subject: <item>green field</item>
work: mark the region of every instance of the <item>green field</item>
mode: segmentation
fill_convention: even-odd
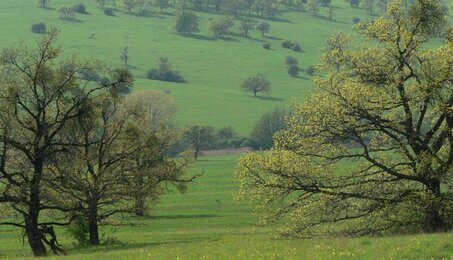
[[[336,258],[399,259],[404,258],[431,259],[453,259],[453,233],[380,238],[367,238],[344,239],[338,238],[299,240],[272,240],[276,234],[276,227],[262,227],[256,225],[256,215],[252,214],[250,206],[244,202],[238,203],[234,199],[238,184],[232,171],[237,161],[238,156],[222,156],[220,157],[201,157],[192,168],[193,173],[203,173],[202,177],[196,180],[189,188],[186,194],[182,195],[174,191],[170,191],[151,212],[152,217],[136,218],[137,217],[115,218],[123,226],[103,227],[100,232],[105,234],[104,241],[114,237],[114,244],[91,248],[74,248],[71,241],[65,234],[65,230],[61,229],[59,233],[61,242],[69,252],[68,258],[77,259],[105,259],[110,257],[129,259],[242,259],[328,259]],[[28,244],[22,246],[20,231],[14,228],[3,227],[0,231],[0,258],[27,256],[31,254]]]
[[[160,14],[155,6],[151,16],[144,17],[116,12],[116,16],[107,16],[89,0],[83,1],[89,14],[77,14],[77,22],[60,20],[55,9],[66,4],[71,6],[80,0],[52,0],[49,10],[37,8],[32,0],[0,0],[0,47],[11,47],[22,41],[31,48],[39,35],[31,33],[30,28],[33,23],[43,22],[49,27],[56,27],[61,31],[59,41],[67,55],[76,51],[84,58],[95,58],[106,62],[113,67],[121,67],[120,53],[128,45],[131,69],[136,78],[135,89],[152,88],[167,89],[175,99],[178,111],[175,119],[179,126],[191,124],[206,124],[217,128],[230,126],[242,136],[248,135],[261,115],[277,106],[283,106],[293,99],[302,100],[312,89],[311,77],[304,72],[297,78],[289,77],[283,62],[288,55],[296,56],[302,69],[319,62],[320,52],[328,35],[340,31],[352,33],[352,17],[359,17],[363,20],[369,19],[365,10],[351,7],[344,0],[333,0],[336,7],[335,22],[322,17],[314,17],[306,12],[287,11],[283,6],[277,20],[269,21],[271,25],[270,33],[263,38],[259,32],[253,31],[249,38],[241,37],[237,21],[232,34],[225,39],[214,39],[208,31],[208,20],[219,15],[211,13],[197,12],[201,32],[189,37],[177,35],[172,31],[174,8],[167,8],[165,14]],[[259,226],[251,205],[234,200],[239,184],[233,173],[239,156],[228,155],[216,157],[201,157],[190,169],[190,173],[203,173],[201,177],[191,184],[185,194],[180,194],[171,187],[154,208],[150,212],[150,217],[117,216],[111,220],[117,225],[101,227],[102,241],[112,241],[99,247],[76,248],[63,227],[58,230],[60,242],[68,252],[68,258],[79,259],[104,259],[108,258],[143,259],[347,259],[453,259],[453,233],[379,238],[333,238],[302,240],[274,240],[278,226]],[[23,246],[21,231],[16,228],[1,226],[0,231],[0,258],[32,256],[27,242]],[[176,70],[180,71],[188,83],[171,83],[145,79],[146,71],[156,66],[157,59],[162,56],[168,57]],[[244,78],[258,73],[262,74],[272,82],[272,95],[269,99],[255,98],[239,89]],[[281,47],[282,40],[298,41],[304,51],[297,53]],[[271,42],[271,50],[262,49],[263,42]],[[320,7],[320,15],[326,15],[328,8]]]
[[[120,53],[126,45],[129,49],[131,70],[136,77],[135,89],[150,88],[169,89],[176,100],[177,110],[176,121],[182,126],[189,124],[204,124],[216,127],[225,127],[230,126],[243,136],[248,135],[253,126],[261,115],[275,107],[284,105],[294,98],[301,100],[312,87],[311,77],[302,72],[299,79],[288,76],[284,63],[285,58],[290,55],[297,57],[302,68],[318,63],[320,52],[328,35],[338,31],[352,32],[351,28],[353,16],[368,19],[364,10],[350,7],[344,0],[333,0],[337,7],[335,21],[312,16],[306,12],[282,11],[277,21],[270,21],[271,27],[268,37],[263,38],[259,31],[252,31],[249,38],[242,37],[237,20],[233,30],[233,35],[228,35],[226,39],[215,40],[208,30],[208,20],[219,15],[197,12],[201,31],[192,37],[186,37],[178,35],[172,31],[174,9],[168,8],[166,14],[160,14],[156,7],[150,17],[143,17],[116,12],[114,17],[107,16],[90,1],[84,1],[90,14],[77,14],[78,22],[64,21],[60,19],[55,9],[64,5],[71,6],[80,1],[74,0],[64,0],[52,1],[50,7],[54,9],[38,9],[31,0],[1,0],[0,5],[0,17],[2,21],[0,32],[0,47],[10,47],[21,41],[31,47],[38,35],[29,31],[33,23],[43,22],[49,27],[55,27],[61,30],[59,42],[64,48],[66,55],[76,50],[83,58],[94,57],[107,62],[114,67],[121,66]],[[161,56],[167,56],[175,67],[186,79],[187,83],[170,83],[145,79],[146,72],[157,65],[157,59]],[[257,73],[265,75],[272,84],[272,99],[265,100],[253,97],[239,89],[244,79]],[[282,39],[300,42],[303,52],[298,53],[281,47]],[[262,49],[262,42],[271,42],[272,50]],[[320,7],[320,13],[325,14],[328,8]]]

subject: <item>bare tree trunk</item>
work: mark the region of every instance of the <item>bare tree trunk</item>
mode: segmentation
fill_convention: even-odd
[[[90,236],[89,240],[91,245],[99,245],[99,237],[98,228],[97,209],[97,202],[98,201],[94,200],[90,202],[88,214],[89,230],[89,236]]]
[[[135,186],[136,184],[135,204],[135,215],[138,216],[144,216],[145,214],[145,194],[143,190],[144,177],[142,173],[136,173],[136,181]]]
[[[446,224],[442,217],[440,213],[440,206],[437,200],[431,201],[429,205],[427,205],[426,210],[426,214],[423,228],[425,232],[431,233],[446,230]],[[428,182],[430,183],[428,188],[431,193],[437,198],[441,196],[440,185],[440,181],[436,179],[433,179]]]
[[[42,240],[41,233],[38,225],[40,209],[40,182],[42,174],[42,163],[36,162],[34,171],[34,176],[31,182],[30,189],[30,201],[28,209],[28,216],[25,217],[25,232],[27,236],[28,242],[33,252],[34,256],[47,256],[47,250]]]

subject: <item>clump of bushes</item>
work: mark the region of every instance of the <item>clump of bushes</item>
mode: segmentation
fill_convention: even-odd
[[[35,33],[42,34],[46,33],[47,29],[46,25],[43,23],[34,23],[36,24],[32,24],[31,29],[32,32]]]
[[[314,67],[312,66],[310,66],[306,68],[305,71],[308,75],[314,75],[316,71]]]
[[[268,42],[264,42],[266,43],[263,43],[262,47],[265,49],[270,49],[271,48],[271,44]]]
[[[296,52],[300,52],[301,51],[301,47],[299,43],[292,43],[291,45],[291,49]]]
[[[179,72],[171,69],[172,64],[170,62],[166,57],[163,57],[159,58],[159,68],[157,69],[150,69],[147,73],[147,78],[149,79],[165,81],[172,82],[186,82]]]
[[[110,16],[114,16],[114,10],[111,8],[105,8],[104,10],[104,14]]]
[[[352,23],[355,24],[359,23],[361,20],[359,17],[355,17],[352,19]]]
[[[287,49],[291,48],[292,43],[290,42],[292,41],[286,40],[282,42],[281,45],[283,48],[287,48]]]
[[[287,67],[288,70],[288,74],[293,77],[295,77],[299,75],[299,69],[298,65],[294,64],[292,64]]]
[[[285,61],[285,65],[289,66],[292,65],[297,65],[298,63],[297,58],[290,56],[288,56]]]
[[[86,6],[82,3],[77,3],[79,4],[74,5],[72,9],[75,11],[73,12],[84,14],[86,13]]]

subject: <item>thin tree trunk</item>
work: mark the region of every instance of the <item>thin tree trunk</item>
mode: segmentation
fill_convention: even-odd
[[[144,178],[142,173],[136,173],[136,183],[135,206],[135,215],[138,216],[144,216],[145,212],[145,195],[143,189]]]

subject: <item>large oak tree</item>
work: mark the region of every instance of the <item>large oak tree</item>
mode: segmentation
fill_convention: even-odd
[[[437,0],[418,0],[407,13],[397,0],[389,4],[386,15],[366,24],[361,24],[359,33],[365,41],[357,47],[352,48],[346,35],[338,34],[327,41],[327,47],[322,57],[324,74],[315,80],[318,89],[303,103],[294,105],[295,113],[287,119],[288,129],[280,132],[276,137],[273,150],[267,152],[249,153],[241,158],[237,173],[241,180],[241,196],[250,198],[269,211],[267,221],[288,217],[290,223],[283,232],[287,234],[370,234],[390,232],[433,232],[451,229],[453,222],[453,132],[453,29],[446,30],[446,16]]]

